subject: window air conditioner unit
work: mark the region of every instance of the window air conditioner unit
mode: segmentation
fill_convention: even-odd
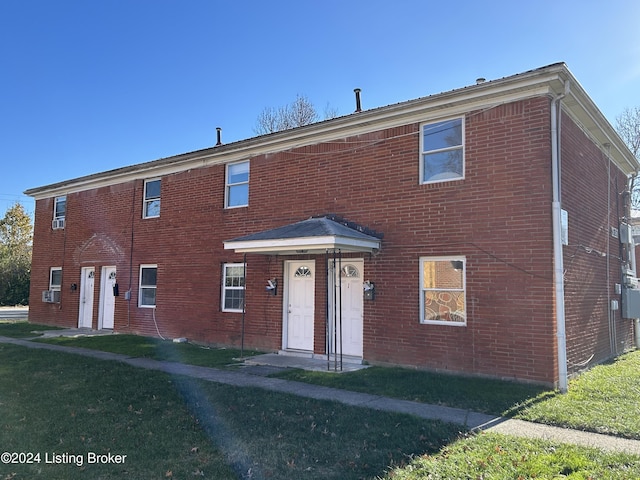
[[[64,229],[65,223],[65,219],[63,218],[57,218],[59,219],[54,219],[52,222],[52,229]]]
[[[48,290],[42,292],[42,301],[46,303],[59,303],[60,301],[60,291],[54,290]]]

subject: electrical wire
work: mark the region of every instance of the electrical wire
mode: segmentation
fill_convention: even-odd
[[[588,365],[595,356],[595,354],[592,354],[588,359],[583,362],[575,363],[571,362],[567,362],[573,367],[584,367]]]
[[[166,338],[162,336],[159,330],[158,325],[156,320],[156,316],[155,314],[156,308],[153,308],[152,311],[152,316],[156,331],[158,335],[162,340],[166,340]]]
[[[298,156],[307,156],[311,155],[315,156],[332,155],[352,152],[361,149],[365,149],[387,141],[421,134],[422,129],[416,131],[392,136],[379,139],[350,141],[334,141],[320,142],[324,145],[355,145],[348,148],[322,152],[316,152],[311,154],[307,152],[300,152],[288,150],[276,153]],[[501,102],[496,104],[488,106],[480,110],[465,114],[460,114],[459,117],[472,118],[483,114],[491,110],[512,102]],[[312,147],[315,145],[308,145],[302,148]],[[438,133],[445,130],[445,129],[432,133]],[[393,129],[398,127],[389,127]]]
[[[434,248],[457,246],[471,246],[487,255],[497,261],[509,267],[533,277],[545,280],[550,280],[550,276],[536,273],[528,270],[504,259],[473,242],[454,242],[452,243],[425,245],[425,247]]]

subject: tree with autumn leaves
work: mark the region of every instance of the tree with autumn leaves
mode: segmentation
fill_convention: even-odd
[[[33,230],[31,219],[21,204],[16,203],[6,211],[4,217],[0,219],[0,306],[28,305],[29,300],[29,293],[32,247]]]

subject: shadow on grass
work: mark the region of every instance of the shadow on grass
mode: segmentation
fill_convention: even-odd
[[[241,365],[238,359],[241,353],[239,349],[211,348],[190,343],[176,343],[169,340],[126,334],[118,334],[116,335],[107,335],[80,337],[56,337],[44,339],[36,339],[36,341],[64,346],[78,347],[110,352],[138,358],[148,358],[163,361],[169,361],[215,368],[229,368]],[[251,356],[263,353],[261,352],[244,350],[244,357]]]
[[[15,338],[31,338],[40,336],[42,331],[49,330],[60,330],[59,327],[35,324],[30,323],[26,320],[0,320],[0,336]]]
[[[338,374],[327,372],[315,372],[293,369],[271,375],[288,380],[316,384],[341,389],[425,403],[464,409],[493,415],[512,416],[554,396],[554,392],[543,386],[484,378],[450,375],[400,367],[374,367],[357,371]],[[209,348],[187,343],[177,343],[150,337],[122,334],[74,338],[60,337],[38,340],[59,345],[81,347],[131,356],[171,361],[216,368],[236,368],[242,363],[237,360],[241,353],[238,349]],[[262,353],[254,351],[245,352],[245,357]],[[1,336],[6,326],[0,325]]]
[[[371,367],[367,369],[337,375],[325,372],[311,372],[299,370],[292,370],[274,374],[273,376],[284,379],[304,382],[401,399],[470,410],[495,415],[511,415],[512,410],[522,408],[529,402],[535,402],[555,394],[544,386],[483,378],[450,375],[397,367]]]
[[[4,450],[66,453],[86,456],[87,452],[127,454],[126,463],[117,465],[15,465],[16,478],[63,478],[70,480],[133,478],[192,478],[349,479],[374,478],[385,473],[391,465],[403,465],[412,457],[426,452],[433,453],[458,438],[458,426],[413,417],[348,406],[335,402],[310,399],[253,388],[243,388],[206,382],[196,379],[140,369],[121,363],[5,344],[0,346],[0,428]]]

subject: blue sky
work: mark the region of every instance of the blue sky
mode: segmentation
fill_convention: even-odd
[[[237,0],[0,0],[0,217],[17,200],[31,213],[34,201],[23,195],[24,190],[94,173],[214,146],[219,126],[225,143],[252,137],[259,113],[266,107],[278,107],[293,101],[298,94],[307,96],[322,113],[327,105],[342,115],[354,112],[354,88],[361,87],[364,110],[474,84],[477,77],[496,79],[563,60],[612,124],[625,107],[640,106],[640,1],[630,0],[436,2],[429,0],[308,0],[268,2]]]

